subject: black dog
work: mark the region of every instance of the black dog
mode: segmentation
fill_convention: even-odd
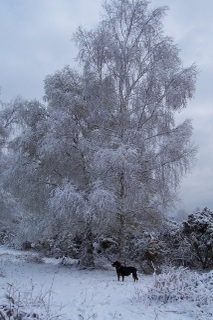
[[[120,262],[116,261],[111,265],[116,268],[117,275],[118,277],[118,281],[120,281],[120,277],[122,277],[122,281],[124,281],[124,277],[129,275],[132,274],[134,281],[138,280],[137,271],[138,270],[134,267],[128,267],[122,266]]]

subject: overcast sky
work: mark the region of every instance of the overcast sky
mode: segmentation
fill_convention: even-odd
[[[89,29],[97,23],[100,17],[102,0],[0,0],[0,83],[1,91],[0,100],[9,101],[19,95],[29,99],[42,99],[43,94],[43,81],[47,74],[51,74],[68,64],[75,68],[75,58],[77,51],[71,40],[73,33],[80,24]],[[180,55],[185,66],[196,63],[200,71],[195,98],[189,102],[187,109],[180,115],[178,121],[187,117],[193,120],[194,133],[193,140],[199,147],[196,164],[191,173],[183,181],[180,191],[181,202],[178,207],[192,213],[197,207],[202,208],[206,206],[213,210],[213,15],[213,0],[151,0],[149,6],[156,6],[167,5],[169,9],[164,23],[167,36],[172,36],[181,51]]]

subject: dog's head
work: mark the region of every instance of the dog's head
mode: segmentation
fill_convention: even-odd
[[[114,262],[113,262],[112,266],[116,268],[119,268],[121,266],[120,262],[116,261]]]

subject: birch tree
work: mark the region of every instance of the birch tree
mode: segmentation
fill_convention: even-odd
[[[94,30],[87,31],[80,27],[73,37],[79,49],[78,59],[82,66],[99,79],[100,83],[108,83],[108,92],[103,92],[102,97],[93,107],[98,108],[104,122],[97,122],[96,130],[102,137],[102,146],[95,152],[93,165],[95,166],[97,176],[108,191],[113,193],[116,199],[116,207],[115,214],[118,220],[120,240],[120,246],[119,253],[121,261],[125,261],[125,241],[126,233],[133,222],[152,225],[165,210],[174,204],[178,187],[184,174],[190,170],[197,149],[190,142],[192,131],[191,121],[187,119],[179,124],[175,124],[175,114],[187,106],[188,100],[192,98],[195,90],[195,82],[197,71],[195,66],[184,67],[179,57],[179,51],[173,40],[164,34],[162,21],[167,8],[161,7],[150,10],[147,1],[137,0],[109,0],[103,6],[103,19]]]

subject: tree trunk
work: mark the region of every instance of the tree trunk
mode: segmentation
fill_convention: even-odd
[[[121,214],[119,215],[120,219],[120,226],[119,243],[119,259],[121,263],[121,264],[125,264],[126,260],[126,220],[124,216],[124,215]]]
[[[124,171],[123,169],[120,175],[120,181],[119,179],[120,185],[120,190],[119,194],[120,198],[120,210],[119,217],[120,221],[119,244],[119,259],[121,263],[121,264],[125,264],[126,260],[126,218],[124,212],[125,212],[124,209],[123,201],[125,196],[125,186],[124,175]]]
[[[90,223],[88,223],[86,229],[86,233],[85,242],[83,243],[84,247],[83,249],[83,253],[80,260],[80,265],[84,268],[94,268],[95,263],[94,262],[94,255],[93,238],[93,234],[92,229]]]

